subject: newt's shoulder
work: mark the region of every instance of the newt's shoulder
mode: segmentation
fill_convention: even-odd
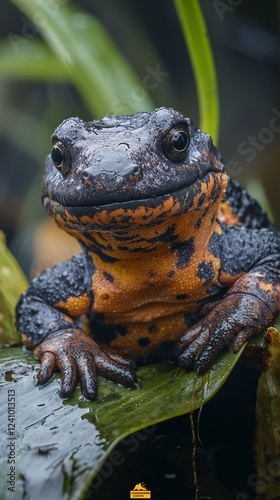
[[[227,189],[220,205],[218,218],[221,223],[230,226],[245,227],[249,229],[257,229],[266,228],[273,229],[273,226],[266,213],[261,207],[257,201],[250,196],[246,189],[242,188],[239,183],[229,177]]]

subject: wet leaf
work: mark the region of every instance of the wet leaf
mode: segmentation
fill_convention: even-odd
[[[94,403],[83,400],[79,387],[68,401],[62,401],[59,396],[60,376],[58,375],[45,387],[34,386],[34,373],[38,368],[38,364],[30,353],[20,348],[3,350],[0,354],[0,371],[2,375],[0,397],[1,446],[0,473],[0,498],[4,500],[12,498],[23,499],[26,491],[29,500],[42,500],[52,498],[52,500],[82,498],[104,461],[119,441],[128,435],[143,428],[196,409],[213,397],[225,381],[242,353],[235,355],[230,352],[224,352],[215,363],[209,373],[199,377],[192,372],[186,373],[170,364],[159,364],[142,367],[138,369],[139,388],[132,390],[117,385],[100,377],[98,399]],[[8,492],[6,479],[9,472],[7,455],[10,433],[8,417],[8,396],[13,394],[15,390],[16,448],[17,497]]]

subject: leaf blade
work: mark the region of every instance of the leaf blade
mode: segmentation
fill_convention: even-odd
[[[191,62],[195,78],[198,96],[200,115],[200,127],[204,132],[209,133],[212,137],[216,144],[218,140],[219,116],[219,110],[218,87],[214,61],[210,42],[208,38],[207,29],[198,0],[174,0],[175,6],[185,39]]]
[[[2,80],[12,79],[34,81],[44,81],[65,83],[67,81],[67,77],[61,70],[61,66],[59,61],[48,47],[41,41],[37,40],[28,41],[24,40],[20,44],[20,49],[14,50],[9,42],[3,40],[0,44],[0,76]]]
[[[138,111],[148,111],[154,108],[152,101],[143,85],[110,38],[99,21],[89,14],[68,5],[62,5],[54,0],[52,2],[54,9],[50,11],[48,2],[44,3],[39,0],[12,0],[13,3],[35,22],[39,19],[45,18],[46,22],[36,26],[42,35],[62,66],[62,71],[76,87],[84,100],[88,108],[92,113],[102,116],[109,113],[134,113]],[[137,99],[135,89],[141,88],[141,98]]]
[[[0,351],[0,374],[2,374],[0,397],[0,450],[6,449],[7,429],[5,416],[7,409],[7,391],[16,388],[17,447],[17,471],[19,475],[18,490],[22,493],[17,500],[24,499],[24,493],[32,493],[34,498],[60,500],[83,498],[91,482],[110,453],[120,440],[132,433],[165,420],[191,411],[206,403],[219,389],[240,357],[241,353],[224,352],[216,362],[208,374],[202,377],[165,364],[150,365],[139,368],[138,373],[140,384],[138,389],[130,390],[99,377],[99,397],[94,403],[83,400],[79,387],[69,400],[63,402],[58,395],[60,376],[58,375],[45,387],[34,386],[34,373],[38,368],[38,364],[31,354],[19,348],[14,348]],[[5,478],[8,459],[0,453],[0,497],[4,500],[8,500]],[[55,493],[51,488],[51,477],[57,477],[57,486]],[[63,492],[63,484],[68,486],[68,490]],[[34,474],[35,466],[38,474]]]

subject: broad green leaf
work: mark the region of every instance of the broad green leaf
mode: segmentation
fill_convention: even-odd
[[[30,353],[19,348],[0,351],[0,371],[2,375],[0,397],[0,499],[5,500],[11,499],[24,500],[24,491],[29,500],[42,500],[81,499],[104,462],[118,442],[130,434],[143,428],[191,411],[206,403],[220,388],[233,368],[241,354],[235,355],[230,352],[224,352],[205,376],[198,376],[173,367],[169,364],[159,364],[142,367],[138,369],[139,388],[132,390],[117,385],[100,377],[98,399],[94,403],[83,400],[79,387],[75,392],[72,398],[63,402],[58,395],[60,375],[58,375],[47,385],[43,387],[34,386],[34,372],[38,369],[38,364]],[[15,390],[16,446],[16,495],[8,491],[6,479],[10,469],[7,460],[7,447],[10,438],[15,437],[8,432],[13,429],[8,420],[8,395],[13,395]]]
[[[15,306],[21,293],[27,288],[27,282],[15,259],[6,247],[4,234],[0,231],[0,347],[4,344],[13,344],[20,341],[18,334],[15,328]]]
[[[67,82],[67,74],[61,70],[61,64],[53,52],[49,49],[45,43],[38,39],[28,40],[21,36],[17,36],[10,34],[7,41],[1,41],[0,46],[0,79],[15,79],[33,81],[31,80],[49,82],[53,81],[58,82]]]
[[[91,112],[97,115],[131,113],[139,111],[150,111],[154,106],[144,87],[108,35],[99,21],[90,14],[69,5],[64,5],[55,0],[43,2],[39,0],[12,0],[12,2],[28,16],[45,40],[55,55],[60,63],[60,73],[75,85]],[[28,42],[32,44],[33,38]]]
[[[200,115],[200,128],[205,132],[211,135],[216,144],[218,140],[219,118],[219,105],[217,80],[213,56],[205,22],[199,4],[199,0],[174,0],[174,2],[185,39],[191,62],[197,87]]]

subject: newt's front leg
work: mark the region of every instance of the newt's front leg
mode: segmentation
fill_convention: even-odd
[[[225,228],[222,236],[217,238],[213,250],[216,256],[220,253],[222,263],[220,281],[225,286],[234,275],[241,275],[221,300],[211,309],[209,313],[182,336],[176,347],[176,353],[179,365],[186,369],[194,368],[197,372],[202,373],[208,370],[220,352],[226,345],[236,353],[249,338],[266,328],[280,309],[280,245],[279,238],[276,232],[269,229],[253,230],[242,228]],[[243,249],[247,249],[247,255]]]
[[[93,301],[91,286],[92,269],[84,253],[72,258],[72,259],[49,270],[33,280],[28,289],[22,296],[17,307],[17,325],[24,343],[34,351],[35,356],[39,358],[42,364],[37,376],[38,384],[44,384],[50,379],[55,369],[60,370],[62,375],[61,392],[62,397],[68,397],[75,388],[79,378],[84,396],[89,399],[95,399],[97,395],[97,374],[128,387],[133,387],[136,381],[135,366],[133,362],[111,354],[105,353],[93,339],[79,328],[75,320],[90,311]]]

